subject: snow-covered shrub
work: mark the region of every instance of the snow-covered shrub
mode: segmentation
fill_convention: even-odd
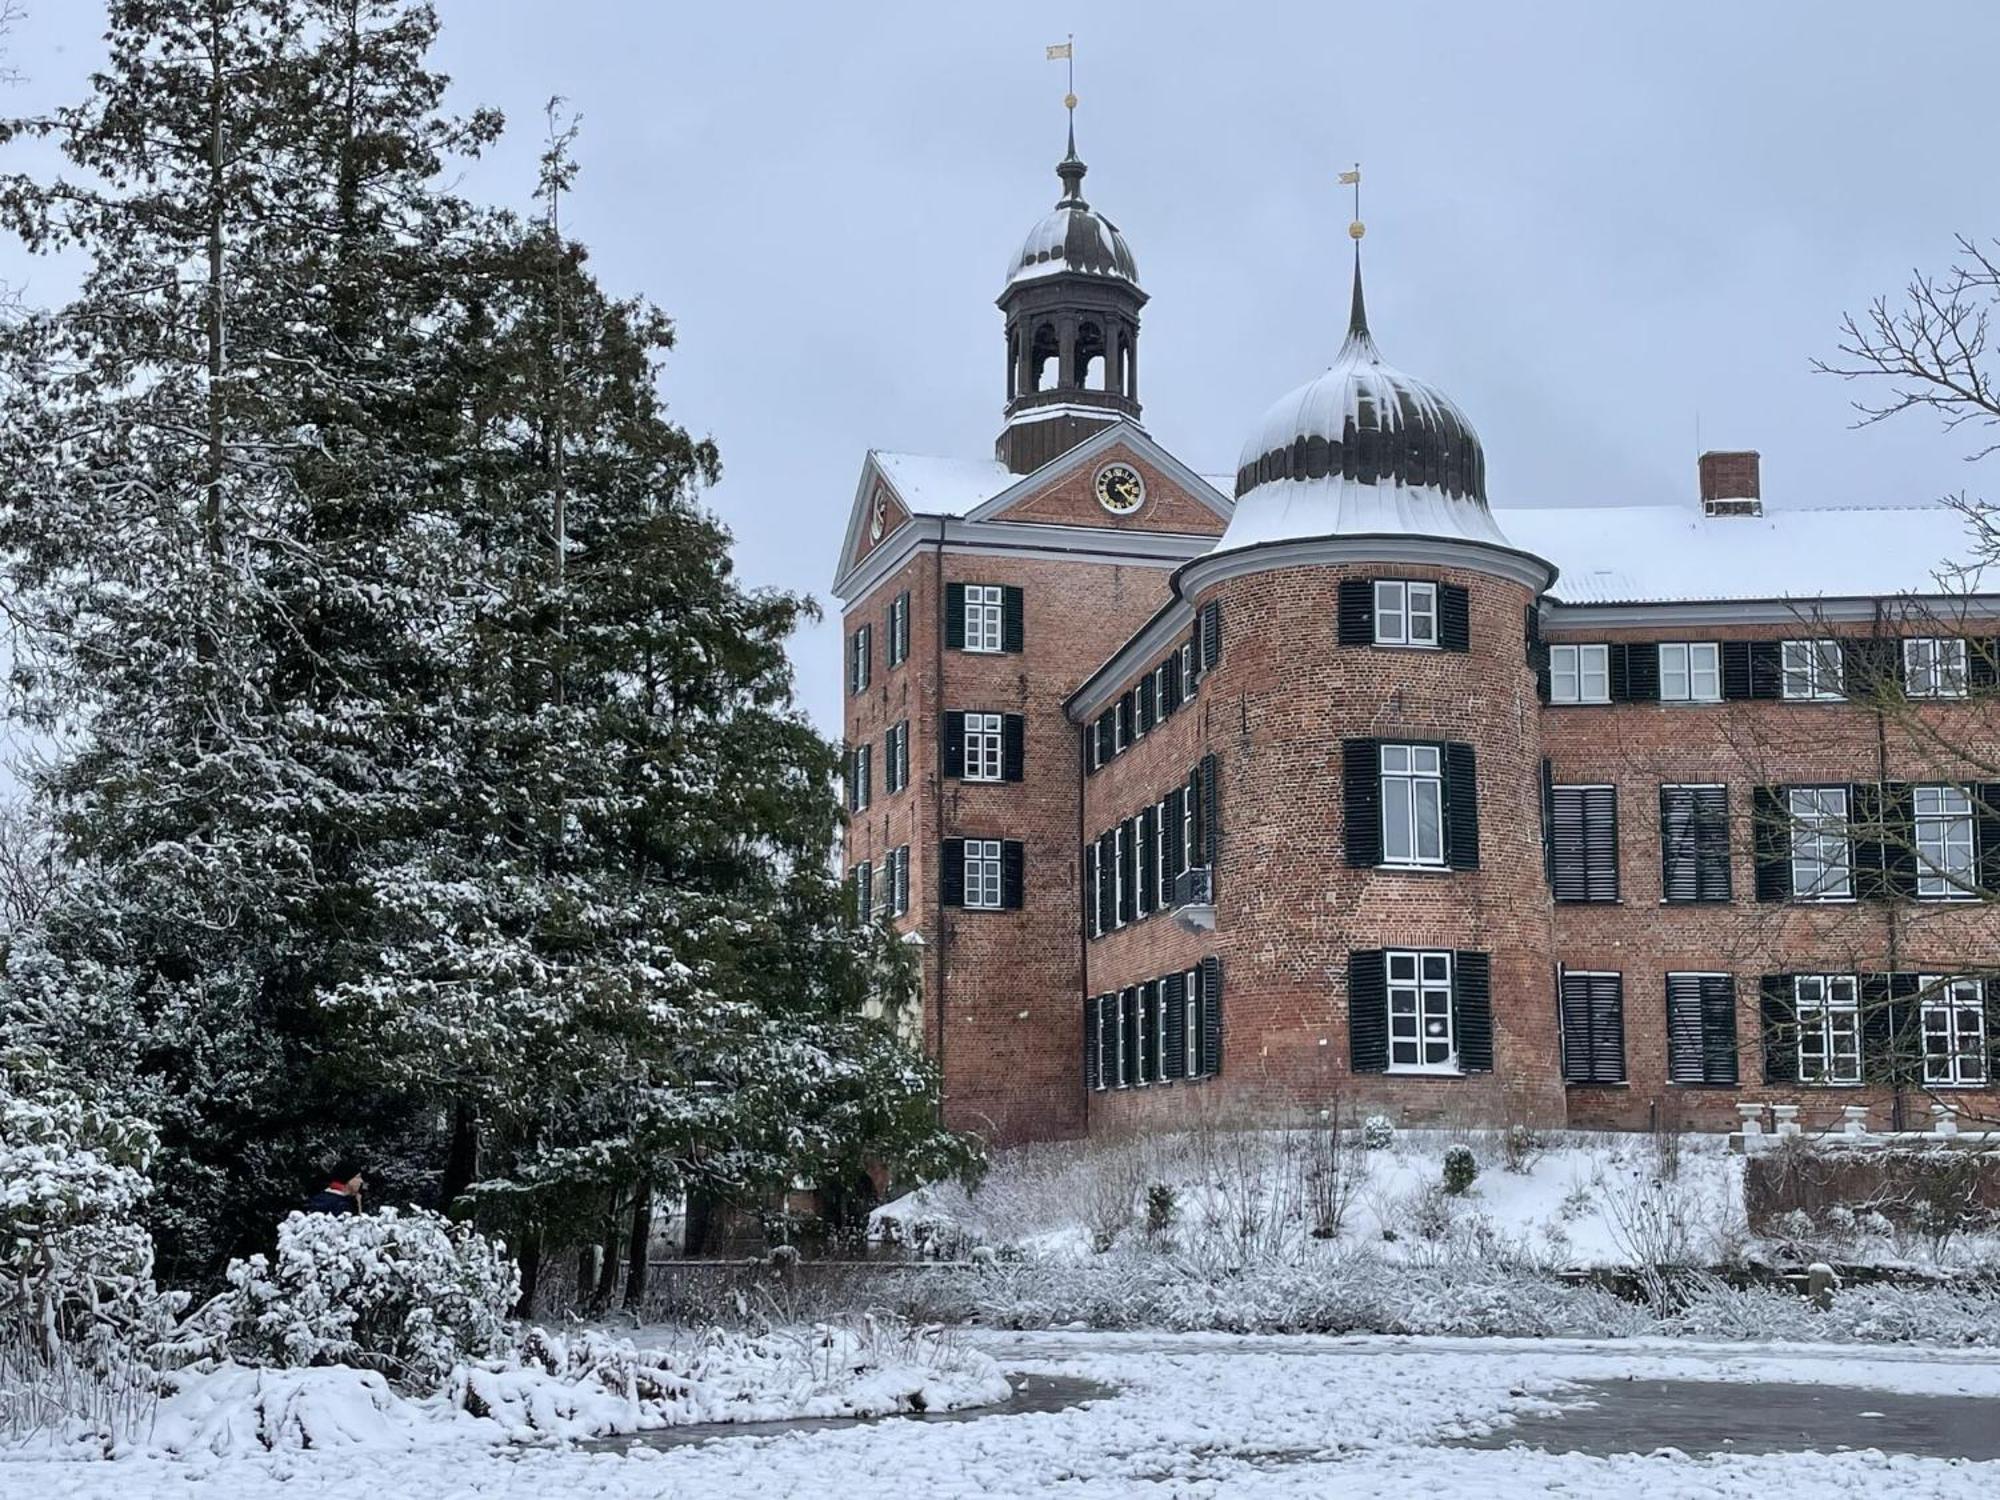
[[[229,1263],[226,1290],[203,1309],[197,1320],[208,1341],[207,1352],[243,1363],[283,1367],[345,1365],[376,1370],[406,1390],[436,1389],[458,1363],[496,1354],[510,1343],[509,1312],[519,1292],[519,1275],[504,1246],[465,1226],[425,1211],[385,1209],[373,1215],[292,1214],[280,1225],[275,1262],[261,1255]]]
[[[1386,1150],[1393,1145],[1396,1132],[1393,1124],[1385,1115],[1376,1114],[1368,1116],[1362,1126],[1362,1142],[1368,1150]]]
[[[1178,1195],[1174,1187],[1165,1183],[1155,1182],[1147,1189],[1145,1227],[1148,1238],[1158,1240],[1172,1228],[1178,1217]]]
[[[1709,1224],[1705,1206],[1686,1183],[1635,1172],[1608,1183],[1606,1194],[1606,1221],[1614,1243],[1628,1264],[1643,1271],[1690,1267],[1698,1264]]]
[[[1546,1137],[1523,1123],[1515,1123],[1507,1128],[1501,1137],[1501,1150],[1504,1169],[1509,1173],[1524,1175],[1529,1172],[1533,1164],[1547,1149]]]
[[[1446,1192],[1460,1197],[1468,1191],[1478,1176],[1478,1162],[1470,1146],[1456,1144],[1447,1148],[1443,1158],[1443,1185]]]
[[[152,1241],[135,1216],[152,1186],[146,1174],[155,1136],[146,1123],[99,1106],[64,1083],[39,1055],[19,1053],[0,1059],[0,1433],[15,1435],[56,1427],[89,1432],[102,1442],[115,1442],[141,1420],[149,1404],[153,1351],[185,1300],[155,1288]]]

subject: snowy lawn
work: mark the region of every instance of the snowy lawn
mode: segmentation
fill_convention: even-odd
[[[1839,1496],[1881,1492],[1940,1497],[1990,1496],[2000,1481],[2000,1466],[1857,1451],[1695,1459],[1673,1452],[1608,1458],[1439,1447],[1560,1403],[1574,1382],[1642,1378],[1817,1383],[1892,1392],[2000,1397],[2000,1359],[1945,1351],[1589,1343],[1074,1334],[975,1335],[1008,1370],[1085,1377],[1118,1387],[1119,1395],[1072,1410],[928,1425],[894,1418],[868,1427],[615,1454],[461,1443],[262,1454],[224,1459],[80,1463],[14,1455],[0,1461],[0,1494],[84,1500],[142,1497],[368,1497],[571,1497],[927,1495],[1403,1496],[1415,1489],[1437,1495]],[[1862,1431],[1816,1434],[1828,1448],[1867,1441]]]

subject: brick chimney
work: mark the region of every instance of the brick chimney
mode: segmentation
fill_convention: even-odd
[[[1760,477],[1760,455],[1754,451],[1710,451],[1701,454],[1699,460],[1700,495],[1707,516],[1761,516]]]

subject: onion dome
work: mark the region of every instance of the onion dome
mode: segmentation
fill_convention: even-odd
[[[1475,432],[1459,408],[1437,388],[1386,363],[1367,328],[1357,244],[1349,333],[1330,369],[1272,405],[1243,449],[1237,474],[1235,514],[1217,550],[1306,537],[1397,534],[1447,538],[1508,545],[1486,506],[1483,453]]]
[[[1088,168],[1076,153],[1072,123],[1067,153],[1056,169],[1065,189],[1057,205],[1030,231],[1008,268],[1008,286],[1066,272],[1109,278],[1138,286],[1136,263],[1120,231],[1108,218],[1091,208],[1081,195],[1081,182]]]

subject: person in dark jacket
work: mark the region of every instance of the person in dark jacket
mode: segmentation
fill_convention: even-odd
[[[361,1212],[361,1194],[366,1182],[362,1173],[353,1163],[342,1163],[325,1187],[309,1196],[304,1205],[305,1212],[344,1214]]]

